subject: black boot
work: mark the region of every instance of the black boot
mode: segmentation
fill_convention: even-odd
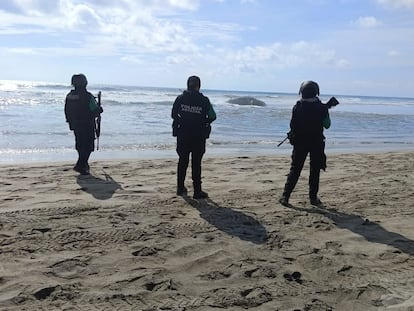
[[[279,199],[279,203],[284,206],[289,206],[289,196],[282,195]]]
[[[77,163],[74,169],[77,171],[82,175],[89,175],[89,167],[88,160],[90,156],[91,152],[92,151],[86,150],[80,150],[79,153],[79,158]]]
[[[178,171],[177,178],[177,189],[176,193],[178,196],[182,196],[187,195],[187,189],[184,184],[185,184],[185,171],[183,172]]]
[[[201,187],[201,183],[193,183],[194,188],[194,192],[193,197],[195,199],[203,199],[208,198],[208,193],[202,191]]]
[[[186,196],[187,194],[187,188],[184,186],[177,186],[177,190],[176,194],[179,196]]]
[[[321,200],[317,197],[310,197],[310,201],[311,205],[313,205],[321,208],[325,206],[324,205]]]
[[[208,193],[205,192],[201,190],[201,191],[194,192],[193,198],[196,199],[204,199],[208,198]]]
[[[188,166],[189,158],[188,154],[184,154],[179,157],[179,160],[177,166],[177,190],[176,194],[179,196],[187,195],[187,189],[185,186],[185,181],[187,168]]]

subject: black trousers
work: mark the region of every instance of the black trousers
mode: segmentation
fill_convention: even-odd
[[[291,165],[290,169],[284,189],[283,196],[289,198],[298,181],[306,159],[308,154],[310,154],[310,162],[309,185],[309,197],[312,199],[316,198],[319,190],[320,170],[326,168],[326,158],[324,152],[324,141],[316,144],[310,145],[295,145],[293,149]]]
[[[78,159],[76,163],[76,166],[78,169],[88,171],[89,167],[88,161],[91,153],[94,149],[94,138],[95,140],[94,132],[94,128],[80,128],[74,130],[75,138],[75,146],[78,153]]]
[[[193,180],[194,191],[201,191],[201,164],[202,158],[205,152],[206,138],[189,137],[178,135],[177,138],[177,147],[176,151],[179,156],[179,159],[177,167],[177,187],[181,188],[185,186],[184,185],[187,170],[189,163],[191,153],[192,182]]]

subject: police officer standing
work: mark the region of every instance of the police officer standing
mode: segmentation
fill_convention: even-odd
[[[179,158],[177,169],[177,195],[186,195],[187,191],[185,184],[185,180],[190,154],[191,158],[192,178],[194,190],[193,199],[200,199],[207,198],[208,194],[202,190],[201,171],[201,163],[206,147],[206,140],[209,136],[211,129],[210,125],[216,118],[216,114],[208,98],[199,91],[201,84],[200,78],[196,76],[190,76],[187,81],[187,90],[177,97],[173,105],[171,116],[173,119],[173,136],[177,136],[177,151]]]
[[[86,88],[88,82],[86,76],[83,74],[76,74],[72,76],[71,83],[74,88],[67,94],[65,102],[65,112],[66,120],[69,124],[69,128],[74,131],[75,139],[75,147],[78,153],[78,159],[73,169],[83,175],[89,175],[89,166],[88,161],[90,154],[94,151],[95,129],[95,118],[97,117],[103,112],[101,107],[99,107],[94,97]]]
[[[293,108],[290,124],[290,131],[288,134],[289,140],[293,147],[291,166],[284,189],[282,196],[278,201],[283,205],[288,206],[290,196],[298,180],[305,161],[308,154],[310,154],[309,196],[312,205],[320,206],[323,204],[318,197],[320,170],[326,170],[326,157],[324,152],[325,144],[325,138],[322,131],[329,128],[331,123],[328,110],[329,105],[323,104],[318,97],[319,93],[319,87],[317,83],[313,81],[306,81],[301,84],[299,92],[301,99],[297,102]]]

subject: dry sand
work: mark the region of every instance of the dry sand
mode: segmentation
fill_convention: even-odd
[[[204,187],[211,199],[197,201],[175,196],[175,178],[176,159],[91,162],[91,177],[79,177],[72,169],[72,164],[65,163],[0,166],[0,310],[273,310],[414,310],[414,152],[373,154],[348,154],[328,156],[328,170],[322,173],[320,195],[326,208],[311,207],[307,197],[307,165],[291,198],[292,207],[281,206],[278,202],[289,166],[290,156],[271,157],[267,156],[246,157],[206,158],[203,163]]]

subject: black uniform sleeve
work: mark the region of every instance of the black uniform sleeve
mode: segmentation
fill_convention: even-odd
[[[65,101],[64,111],[66,120],[69,124],[69,128],[72,130],[73,129],[72,124],[72,120],[73,116],[72,113],[72,109],[70,101],[67,99],[70,93],[66,96]]]
[[[179,106],[181,98],[181,96],[178,96],[175,100],[173,104],[171,115],[171,118],[175,119],[173,120],[178,120],[180,116],[179,115]]]

